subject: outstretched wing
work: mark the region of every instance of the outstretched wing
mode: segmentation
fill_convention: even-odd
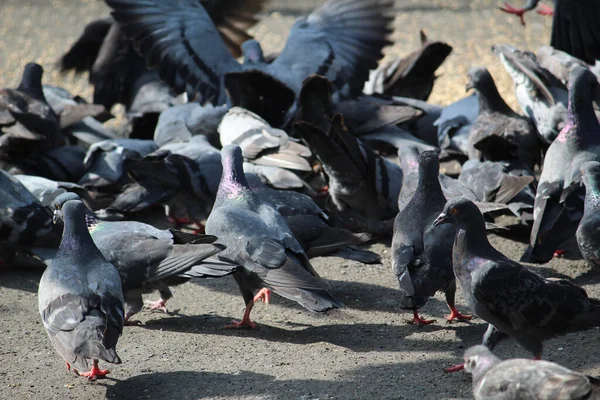
[[[555,7],[551,42],[551,46],[555,48],[566,52],[592,65],[600,58],[600,26],[597,21],[600,21],[600,2],[587,0],[555,0]]]

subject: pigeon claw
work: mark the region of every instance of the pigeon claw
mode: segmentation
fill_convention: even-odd
[[[424,319],[420,316],[419,315],[417,309],[413,310],[413,319],[409,320],[406,320],[407,323],[417,325],[427,325],[435,322],[437,320],[428,320]]]
[[[253,301],[255,303],[259,301],[263,301],[263,303],[268,304],[269,304],[271,291],[270,289],[262,288],[257,294],[254,298]]]
[[[68,372],[72,371],[71,370],[71,366],[67,361],[66,363],[66,367]]]
[[[509,4],[509,3],[505,2],[503,7],[499,7],[500,10],[507,13],[517,15],[520,19],[522,25],[525,26],[526,24],[524,18],[524,14],[526,10],[522,8],[516,8]]]
[[[150,311],[160,310],[166,313],[168,313],[166,306],[166,301],[161,298],[158,300],[153,302],[151,301],[145,301],[145,308],[146,308]]]
[[[457,372],[463,370],[464,368],[464,363],[459,364],[449,367],[444,369],[444,372],[449,373]]]
[[[465,321],[473,319],[471,315],[464,315],[459,312],[455,307],[451,306],[450,309],[451,313],[445,317],[447,321],[447,322],[451,323],[450,322],[456,319],[457,320]]]
[[[104,377],[111,372],[108,370],[102,370],[98,368],[98,361],[94,359],[93,364],[93,365],[90,371],[78,374],[81,376],[86,377],[87,377],[89,381],[93,381],[100,377]]]
[[[537,13],[541,15],[548,16],[552,16],[554,15],[554,11],[552,7],[549,6],[544,4],[540,4],[536,10]]]
[[[558,249],[554,252],[553,257],[558,258],[562,257],[563,255],[567,253],[567,251],[562,249]]]

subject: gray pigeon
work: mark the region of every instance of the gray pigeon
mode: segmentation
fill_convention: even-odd
[[[122,333],[124,322],[123,293],[119,274],[115,267],[105,259],[93,242],[86,226],[86,210],[82,201],[68,201],[55,210],[55,218],[61,218],[64,222],[62,241],[56,256],[44,272],[40,281],[38,292],[39,310],[43,324],[54,347],[67,364],[69,370],[73,367],[76,373],[92,380],[106,375],[110,371],[98,369],[98,359],[117,364],[122,362],[115,349],[119,337]],[[92,360],[92,368],[88,371],[89,365],[88,360]]]
[[[15,158],[19,161],[24,155],[46,151],[64,144],[64,138],[61,133],[58,117],[46,101],[42,89],[42,81],[43,69],[39,64],[29,63],[25,66],[21,82],[16,89],[0,89],[0,157],[5,160]]]
[[[29,175],[14,175],[14,178],[23,184],[37,199],[41,204],[49,208],[53,207],[55,203],[55,199],[62,194],[68,192],[75,192],[81,197],[87,197],[87,191],[82,186],[69,182],[54,181],[52,180],[37,176]]]
[[[146,302],[146,307],[153,311],[159,309],[166,312],[166,302],[173,296],[169,287],[187,282],[191,278],[220,277],[230,275],[238,266],[217,261],[205,260],[223,250],[224,246],[212,243],[218,238],[211,236],[189,234],[173,230],[160,230],[144,223],[133,221],[101,221],[86,209],[86,225],[95,245],[106,259],[117,268],[121,279],[126,308],[125,324],[136,324],[138,321],[131,321],[131,317],[143,308],[142,294],[158,290],[160,294],[159,300],[152,302]],[[58,197],[55,201],[57,208],[68,202],[82,202],[75,193],[67,193]]]
[[[600,325],[600,301],[588,297],[585,290],[568,280],[560,279],[545,279],[502,254],[491,245],[487,238],[483,216],[471,201],[461,198],[449,200],[433,225],[438,226],[445,223],[450,223],[454,226],[456,235],[452,255],[455,276],[459,279],[463,294],[472,311],[489,324],[488,329],[483,338],[483,344],[491,350],[502,340],[510,336],[538,359],[542,357],[543,341],[572,332],[586,330]]]
[[[485,346],[479,345],[468,348],[464,355],[465,370],[472,374],[473,384],[473,393],[476,400],[524,400],[528,399],[535,400],[581,399],[596,400],[600,399],[600,380],[568,369],[552,362],[538,360],[520,359],[501,360],[497,357]]]
[[[590,65],[574,57],[569,54],[547,45],[539,47],[536,53],[536,57],[539,64],[562,82],[566,86],[568,86],[569,80],[570,72],[573,67],[578,66],[589,69]]]
[[[587,161],[600,161],[600,126],[594,112],[591,97],[593,92],[600,90],[594,75],[589,70],[576,66],[571,72],[569,92],[569,110],[568,123],[547,151],[537,190],[534,208],[534,222],[530,239],[530,246],[522,256],[521,261],[540,263],[548,262],[562,243],[574,236],[583,212],[583,202],[585,191],[581,186],[580,166]]]
[[[554,11],[547,6],[538,8],[538,13],[545,15],[553,15],[552,33],[550,46],[563,51],[588,63],[592,64],[600,58],[600,29],[597,23],[600,18],[600,4],[594,1],[580,0],[554,0]],[[528,0],[523,8],[515,8],[506,3],[501,10],[519,16],[523,25],[525,25],[523,17],[524,13],[537,7],[539,0]]]
[[[306,17],[299,19],[292,28],[285,47],[272,63],[240,65],[228,52],[207,12],[196,0],[172,1],[107,0],[107,4],[114,9],[113,16],[149,62],[150,67],[159,67],[162,72],[162,78],[178,91],[183,91],[188,85],[206,101],[212,101],[216,106],[226,102],[225,78],[228,73],[242,73],[246,71],[255,76],[264,75],[265,79],[279,81],[298,94],[305,78],[314,73],[320,73],[335,83],[336,92],[341,96],[355,96],[361,92],[370,70],[376,68],[384,46],[391,44],[386,37],[392,33],[393,2],[388,0],[330,0]]]
[[[519,164],[531,171],[533,171],[535,165],[540,165],[541,161],[540,141],[536,129],[532,122],[514,112],[506,103],[499,93],[492,77],[486,68],[471,68],[468,73],[469,82],[466,90],[475,89],[479,102],[479,114],[476,120],[472,125],[469,135],[469,159],[493,161],[511,161]]]
[[[140,158],[156,150],[158,147],[152,140],[126,139],[115,139],[99,142],[94,144],[89,148],[84,161],[85,169],[85,173],[78,183],[82,186],[104,191],[118,191],[128,180],[123,165],[124,159],[135,158]]]
[[[472,125],[476,120],[479,113],[479,102],[476,95],[471,95],[442,108],[439,118],[434,121],[434,124],[437,128],[438,138],[438,142],[441,152],[441,159],[449,159],[454,158],[463,159],[468,157],[469,141],[469,133]]]
[[[493,45],[492,50],[497,54],[506,70],[513,80],[515,88],[515,93],[521,109],[534,123],[542,139],[549,145],[556,137],[565,125],[567,116],[568,93],[565,85],[557,78],[539,64],[534,54],[530,52],[523,52],[509,45]]]
[[[246,306],[242,321],[234,324],[230,327],[256,327],[250,319],[250,313],[255,301],[261,298],[268,303],[271,290],[284,297],[297,302],[305,308],[314,312],[322,312],[343,305],[329,292],[327,283],[318,275],[309,262],[305,252],[288,227],[283,217],[270,205],[262,202],[248,186],[242,166],[242,149],[235,145],[228,145],[222,149],[223,174],[214,206],[206,224],[206,233],[220,237],[218,241],[228,247],[218,256],[243,266],[243,270],[233,274],[243,296]]]
[[[596,161],[590,161],[583,164],[580,169],[583,183],[585,184],[586,190],[584,208],[584,212],[576,232],[576,236],[579,248],[583,256],[589,264],[595,267],[600,267],[600,215],[597,210],[600,204],[600,163]]]
[[[451,259],[454,231],[450,225],[432,227],[432,223],[442,210],[446,202],[438,177],[439,173],[439,161],[437,152],[425,151],[418,156],[418,185],[410,201],[395,218],[391,253],[392,269],[402,295],[400,302],[402,308],[412,310],[414,316],[410,323],[429,324],[435,320],[425,320],[419,316],[418,312],[437,291],[443,291],[452,314],[447,317],[448,322],[454,319],[467,320],[472,318],[459,313],[455,307],[456,284]]]

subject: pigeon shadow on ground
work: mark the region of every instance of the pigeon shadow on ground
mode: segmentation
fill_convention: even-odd
[[[586,285],[590,285],[600,283],[600,270],[594,267],[590,267],[590,269],[583,273],[572,279],[576,284],[582,286]]]
[[[214,315],[204,315],[200,316],[170,317],[147,321],[143,327],[147,329],[191,333],[230,336],[237,336],[241,338],[250,338],[272,342],[306,345],[316,343],[327,343],[357,352],[386,351],[406,351],[414,348],[424,352],[448,350],[448,341],[412,339],[413,334],[432,333],[446,329],[456,331],[459,337],[470,335],[463,331],[475,329],[467,324],[452,324],[440,323],[423,326],[416,326],[408,324],[372,324],[358,323],[319,325],[313,326],[282,322],[276,322],[271,325],[257,321],[258,329],[254,330],[244,329],[224,329],[225,325],[231,324],[231,318]]]

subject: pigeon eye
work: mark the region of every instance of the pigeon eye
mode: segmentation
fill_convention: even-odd
[[[456,208],[452,208],[450,211],[450,213],[454,215],[458,214],[458,210]]]

